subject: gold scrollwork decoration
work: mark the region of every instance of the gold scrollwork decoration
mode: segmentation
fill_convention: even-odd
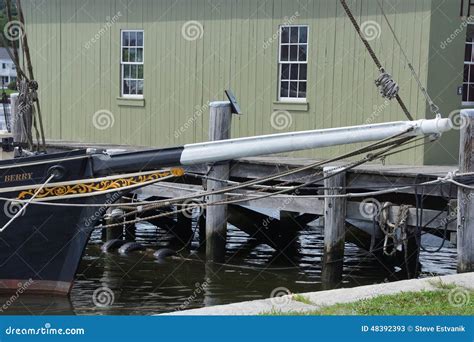
[[[149,174],[109,180],[103,180],[99,182],[82,183],[67,185],[48,187],[43,188],[35,198],[39,199],[51,197],[67,196],[70,195],[85,194],[110,190],[117,190],[131,186],[145,183],[170,176],[179,177],[184,175],[184,170],[180,168],[175,168],[168,170]],[[35,189],[30,189],[21,192],[16,199],[22,200],[27,199],[34,195],[37,190]]]

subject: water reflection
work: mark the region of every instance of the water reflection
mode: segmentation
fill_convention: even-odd
[[[147,315],[269,297],[272,290],[278,287],[288,288],[292,293],[315,291],[321,290],[321,267],[323,238],[321,229],[317,227],[308,227],[298,235],[298,254],[291,258],[265,245],[257,245],[244,233],[230,226],[228,235],[227,254],[228,265],[205,263],[203,252],[197,250],[199,238],[197,233],[190,252],[183,253],[184,259],[173,259],[159,262],[153,259],[152,252],[133,253],[127,256],[121,256],[115,253],[105,254],[100,251],[101,242],[99,233],[94,233],[83,258],[70,299],[40,296],[32,297],[22,296],[13,302],[3,314],[66,314],[89,315]],[[371,257],[360,257],[364,251],[351,244],[347,244],[344,262],[344,273],[342,286],[347,287],[384,282],[390,276],[386,269],[382,267]],[[424,274],[446,274],[455,273],[456,256],[455,249],[451,246],[447,246],[437,254],[421,253],[421,260]],[[167,246],[171,238],[165,231],[147,224],[140,224],[137,233],[137,240],[153,250]],[[94,299],[94,293],[100,288],[111,289],[113,296],[112,305],[103,306]],[[2,296],[0,303],[8,302],[9,297]],[[439,241],[424,241],[435,246]]]

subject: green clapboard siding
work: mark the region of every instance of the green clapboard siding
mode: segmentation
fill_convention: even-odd
[[[39,82],[47,136],[52,139],[153,146],[168,146],[207,140],[208,114],[207,101],[224,99],[224,89],[232,88],[245,114],[234,118],[233,137],[401,120],[406,119],[396,102],[387,103],[379,96],[374,84],[378,72],[337,0],[280,0],[100,0],[49,0],[25,2],[27,26],[36,75]],[[429,0],[384,0],[385,8],[399,38],[421,79],[446,114],[460,107],[460,98],[456,93],[456,87],[462,83],[463,35],[459,36],[447,49],[440,49],[440,42],[462,24],[457,1]],[[309,25],[308,110],[299,106],[277,103],[278,57],[278,26],[287,22]],[[431,115],[377,5],[375,0],[349,1],[358,22],[375,21],[380,27],[380,37],[370,41],[386,68],[400,84],[402,97],[415,117],[420,120]],[[120,100],[120,29],[143,29],[145,33],[145,102]],[[450,134],[434,149],[421,147],[392,158],[388,162],[414,164],[456,162],[458,134]],[[352,145],[298,153],[292,155],[323,158],[350,151],[358,146]],[[198,21],[203,27],[202,37],[191,42],[183,38],[182,28],[188,21]],[[291,125],[282,131],[274,128],[270,119],[276,110],[287,110],[291,116]],[[93,118],[98,111],[111,112],[114,125],[102,131],[94,127]],[[446,67],[443,61],[449,61],[450,67]]]

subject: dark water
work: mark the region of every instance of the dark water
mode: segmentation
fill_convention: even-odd
[[[228,235],[227,258],[229,265],[211,264],[205,265],[203,252],[197,251],[198,235],[194,239],[192,251],[183,253],[184,259],[171,259],[164,262],[155,261],[151,252],[138,252],[123,257],[115,253],[103,254],[100,249],[101,243],[100,234],[94,233],[82,261],[70,298],[55,298],[43,296],[32,297],[22,296],[16,300],[5,313],[10,314],[149,315],[187,309],[270,297],[273,290],[281,287],[289,289],[293,293],[316,291],[321,290],[322,286],[320,278],[323,239],[321,228],[308,226],[298,237],[299,253],[293,257],[282,255],[266,245],[252,245],[246,234],[230,226]],[[352,244],[346,244],[343,287],[347,287],[385,282],[391,275],[371,257],[360,257],[365,252]],[[448,246],[436,254],[421,253],[422,272],[426,275],[455,273],[456,254],[455,248]],[[153,250],[167,245],[169,238],[164,230],[145,224],[140,224],[137,233],[137,240]],[[8,298],[0,297],[0,301],[6,302]],[[432,245],[437,245],[440,241],[434,241]]]

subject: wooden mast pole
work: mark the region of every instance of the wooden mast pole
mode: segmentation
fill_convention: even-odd
[[[34,80],[34,76],[33,67],[31,62],[31,58],[29,49],[28,40],[26,32],[23,32],[22,37],[22,45],[25,56],[29,76],[30,80]],[[46,146],[45,139],[43,123],[39,98],[37,98],[36,103],[38,118],[40,128],[41,140],[42,147],[45,152]],[[16,0],[18,14],[20,23],[25,31],[26,31],[25,21],[22,9],[20,0]]]

